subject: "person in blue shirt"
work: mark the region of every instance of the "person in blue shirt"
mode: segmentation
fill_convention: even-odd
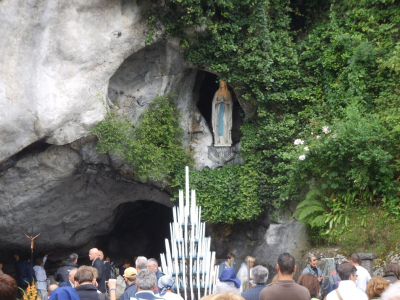
[[[219,267],[219,272],[218,277],[219,279],[223,271],[226,267],[231,267],[233,268],[234,261],[235,257],[236,256],[231,253],[228,253],[226,257],[226,261],[222,262]]]

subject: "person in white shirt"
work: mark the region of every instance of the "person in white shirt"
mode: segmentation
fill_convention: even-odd
[[[171,277],[167,275],[163,275],[165,276],[161,276],[158,280],[158,286],[160,290],[159,295],[166,300],[183,300],[183,298],[178,294],[172,292],[173,288],[174,288],[175,280]]]
[[[366,288],[368,283],[371,278],[371,277],[368,271],[359,264],[360,262],[360,258],[358,254],[353,252],[350,256],[350,263],[354,266],[356,267],[358,276],[357,279],[357,288],[358,288],[364,292],[366,292]]]
[[[349,263],[345,263],[340,265],[338,270],[340,279],[342,279],[339,285],[338,289],[334,290],[328,294],[326,300],[368,300],[367,295],[359,289],[358,289],[356,285],[357,275],[357,271],[356,267]]]
[[[46,272],[44,268],[44,265],[47,259],[48,255],[47,253],[43,258],[38,258],[36,261],[38,265],[35,265],[33,268],[37,282],[36,281],[37,292],[38,290],[38,295],[43,295],[47,293],[47,277]]]

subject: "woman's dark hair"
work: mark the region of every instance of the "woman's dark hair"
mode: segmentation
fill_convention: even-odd
[[[319,292],[320,286],[317,276],[309,274],[302,274],[299,278],[297,282],[297,284],[301,285],[307,288],[309,291],[312,298],[316,298],[318,296]]]
[[[0,277],[0,290],[1,300],[15,300],[17,296],[17,290],[18,290],[16,281],[10,276],[5,274],[1,274]]]
[[[393,273],[397,276],[398,280],[400,277],[400,268],[398,264],[396,263],[389,263],[384,270],[384,275],[388,275],[387,274],[392,272]]]

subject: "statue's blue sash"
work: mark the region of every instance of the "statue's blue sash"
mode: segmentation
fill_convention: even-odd
[[[219,136],[223,136],[224,128],[224,102],[221,102],[219,106],[218,121],[218,134]]]

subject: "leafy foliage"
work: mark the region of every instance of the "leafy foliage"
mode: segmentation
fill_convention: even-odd
[[[315,204],[299,206],[298,216],[313,227],[323,238],[332,234],[338,224],[345,224],[347,212],[362,209],[366,206],[381,206],[393,215],[400,215],[397,181],[399,169],[400,130],[399,95],[400,45],[398,41],[400,22],[400,6],[393,0],[378,0],[308,1],[306,10],[292,12],[289,2],[278,0],[166,0],[160,6],[156,0],[146,14],[149,23],[155,28],[162,24],[169,35],[180,37],[184,53],[197,67],[211,70],[237,89],[245,100],[253,103],[257,108],[257,115],[242,126],[243,137],[241,142],[244,164],[239,167],[228,167],[217,170],[202,170],[198,176],[210,181],[206,184],[196,183],[200,194],[211,194],[214,189],[211,178],[225,182],[234,181],[224,188],[227,195],[220,192],[204,198],[201,205],[210,207],[209,220],[232,222],[245,218],[252,218],[265,207],[283,207],[290,201],[304,201]],[[241,216],[238,211],[224,209],[220,203],[228,204],[227,199],[241,203],[251,193],[255,211],[247,216]],[[305,19],[304,27],[291,32],[290,25],[294,15]],[[293,141],[299,138],[305,141],[303,147],[293,145]],[[315,190],[322,194],[317,199],[306,192]],[[248,180],[239,194],[237,182]],[[331,131],[328,135],[322,132],[322,126],[328,126]]]
[[[191,171],[190,182],[190,187],[202,192],[196,193],[196,200],[198,204],[202,206],[202,215],[205,220],[215,223],[233,223],[236,221],[247,220],[256,218],[261,212],[261,205],[260,200],[257,195],[257,174],[252,170],[246,169],[245,165],[232,165],[213,170],[206,168],[201,171]],[[185,179],[183,172],[174,178],[173,185],[174,188],[183,188]]]
[[[102,153],[111,152],[124,157],[125,161],[134,167],[134,177],[144,181],[148,179],[156,181],[162,180],[164,184],[173,177],[177,170],[193,163],[192,155],[183,147],[182,142],[183,131],[179,124],[180,120],[180,114],[175,105],[174,99],[168,95],[168,97],[158,96],[150,105],[148,110],[140,116],[139,123],[135,128],[131,124],[126,118],[117,116],[114,112],[109,112],[104,120],[97,124],[93,131],[98,137],[97,149]]]

